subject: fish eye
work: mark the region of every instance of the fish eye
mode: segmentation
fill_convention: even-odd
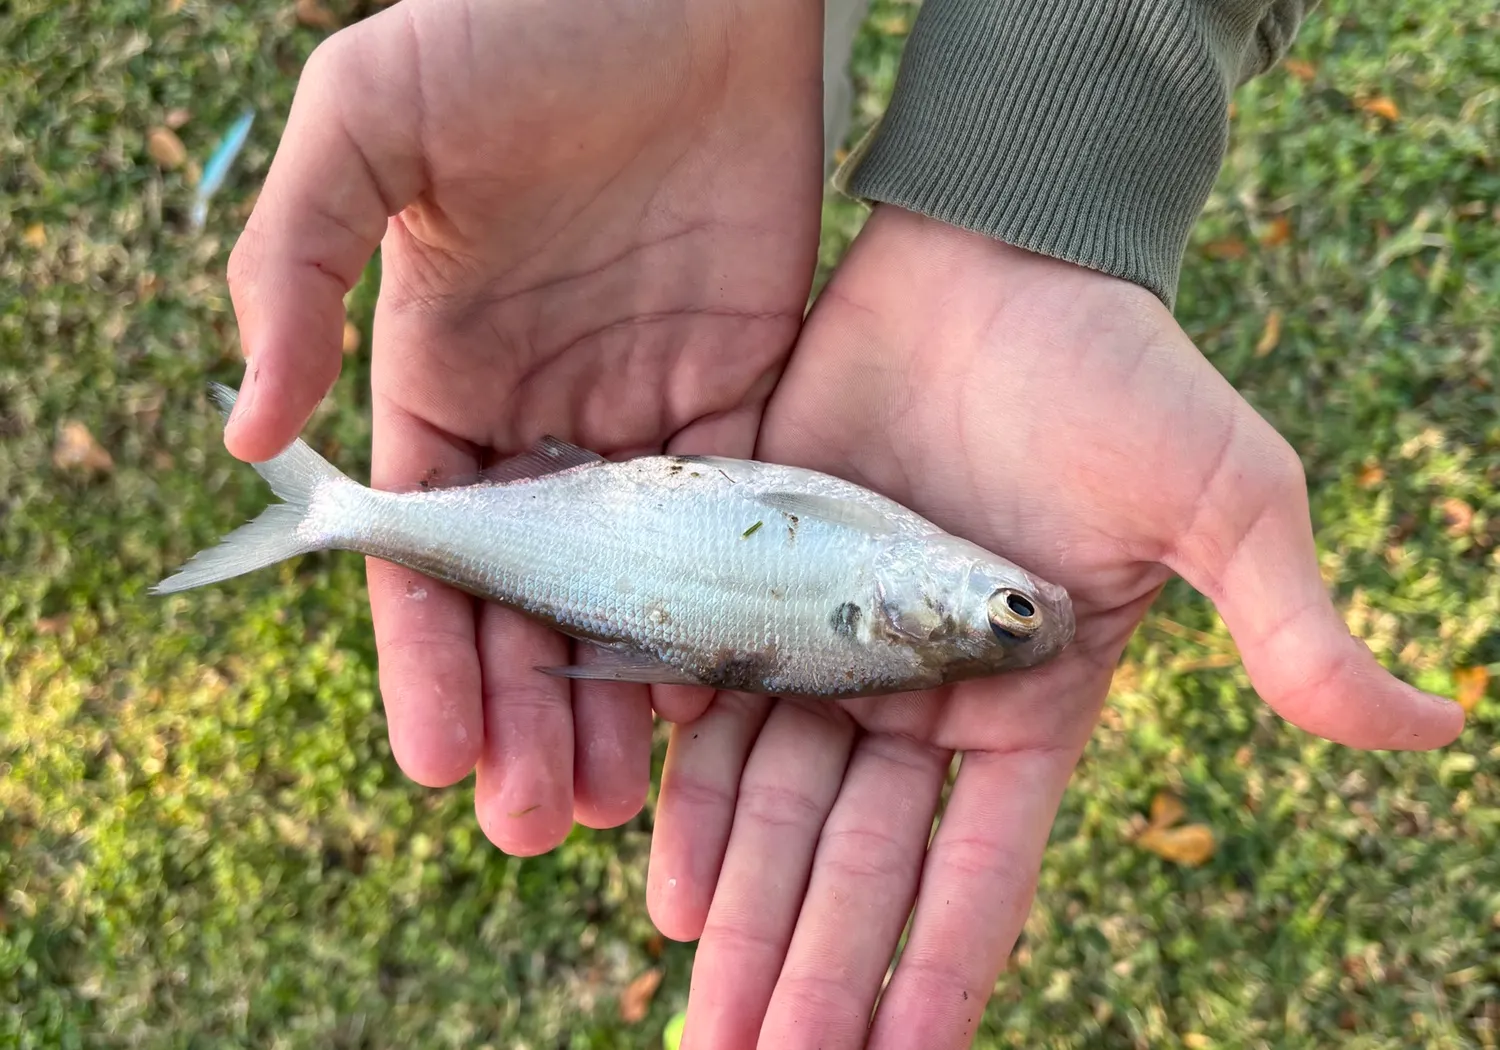
[[[993,632],[1003,641],[1022,641],[1035,635],[1041,626],[1035,601],[1019,591],[1006,588],[993,592],[988,603],[988,618]]]

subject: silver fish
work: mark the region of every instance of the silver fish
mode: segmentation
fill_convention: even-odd
[[[561,677],[699,685],[757,693],[822,698],[865,696],[921,689],[1047,662],[1072,641],[1076,624],[1067,592],[861,486],[815,471],[761,462],[702,456],[654,455],[616,462],[550,437],[463,485],[398,492],[373,490],[348,478],[300,440],[256,469],[282,500],[152,588],[163,595],[232,578],[308,552],[343,548],[390,561],[515,609],[600,648],[594,663],[537,669]],[[237,394],[215,383],[212,394],[227,417]]]

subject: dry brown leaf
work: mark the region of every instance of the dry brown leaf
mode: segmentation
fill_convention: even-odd
[[[164,119],[164,123],[167,128],[174,130],[179,129],[191,120],[191,113],[188,109],[179,107],[169,111]]]
[[[38,633],[47,636],[59,634],[66,629],[70,621],[70,617],[64,614],[55,616],[38,619],[35,625]]]
[[[1272,219],[1259,241],[1262,245],[1268,247],[1274,247],[1289,241],[1291,234],[1291,226],[1289,217],[1285,215],[1279,215]]]
[[[148,153],[160,167],[170,170],[180,167],[187,159],[187,151],[180,139],[170,128],[163,126],[153,127],[148,133],[147,140]]]
[[[1311,82],[1316,76],[1316,67],[1310,62],[1295,58],[1285,58],[1282,63],[1284,69],[1291,75],[1304,82]]]
[[[68,421],[63,424],[53,451],[53,464],[61,470],[80,469],[90,471],[107,471],[113,468],[112,456],[97,441],[83,423],[76,421]]]
[[[167,5],[167,13],[174,14],[180,11],[184,5],[185,0],[168,0]]]
[[[1377,96],[1358,102],[1359,108],[1367,112],[1393,122],[1399,119],[1400,115],[1399,109],[1391,98],[1384,96]]]
[[[654,959],[659,959],[663,953],[665,947],[663,937],[658,933],[650,936],[647,940],[645,946],[648,955]]]
[[[850,152],[847,148],[841,146],[835,150],[834,157],[835,163],[841,165],[848,159]]]
[[[1386,477],[1383,467],[1377,463],[1366,463],[1360,471],[1357,477],[1357,484],[1362,488],[1367,489],[1372,488],[1382,483]]]
[[[40,249],[46,245],[47,239],[45,227],[40,223],[34,223],[24,230],[22,236],[23,241],[29,248]]]
[[[1205,254],[1214,259],[1231,260],[1244,258],[1248,253],[1248,248],[1243,241],[1237,238],[1224,238],[1206,243],[1203,249]]]
[[[1153,828],[1164,829],[1176,824],[1186,815],[1186,808],[1182,801],[1170,792],[1157,792],[1152,799],[1150,809],[1150,824]]]
[[[625,1023],[636,1024],[645,1019],[650,1003],[662,981],[663,971],[659,968],[653,968],[643,973],[632,981],[622,994],[619,1002],[620,1016]]]
[[[1237,750],[1233,758],[1234,763],[1241,768],[1246,768],[1250,765],[1253,758],[1253,754],[1252,750],[1248,745],[1244,745]]]
[[[338,29],[339,25],[336,15],[319,0],[296,0],[295,7],[295,12],[298,22],[307,27],[330,31]]]
[[[1461,499],[1451,497],[1443,500],[1440,505],[1445,525],[1445,531],[1451,537],[1457,538],[1467,534],[1473,524],[1474,512],[1471,506]]]
[[[361,342],[361,334],[358,328],[352,322],[346,321],[343,327],[342,348],[344,354],[352,354],[358,350]]]
[[[1199,866],[1211,859],[1216,849],[1215,835],[1210,827],[1201,823],[1171,828],[1150,827],[1137,841],[1140,846],[1173,863],[1191,867]]]
[[[1466,713],[1472,713],[1485,693],[1489,680],[1489,672],[1485,666],[1468,667],[1454,670],[1454,677],[1457,688],[1455,698]]]
[[[1282,313],[1277,309],[1272,309],[1267,315],[1262,333],[1255,347],[1255,356],[1259,358],[1268,355],[1278,344],[1280,337],[1282,321]]]

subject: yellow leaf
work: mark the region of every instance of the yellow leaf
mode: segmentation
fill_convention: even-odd
[[[910,29],[910,22],[906,16],[898,14],[880,17],[873,20],[872,24],[879,32],[885,35],[897,36],[907,34]]]
[[[1282,244],[1289,240],[1291,235],[1291,226],[1289,218],[1283,214],[1274,218],[1268,225],[1266,230],[1260,238],[1260,242],[1263,246],[1272,247]]]
[[[636,1024],[644,1020],[652,1000],[662,979],[663,971],[659,968],[653,968],[643,973],[631,982],[622,994],[619,1002],[620,1018],[628,1024]]]
[[[351,354],[358,350],[361,340],[361,334],[359,330],[352,322],[346,321],[343,327],[342,348],[344,354]]]
[[[147,142],[148,153],[160,167],[170,170],[181,166],[187,160],[187,151],[174,131],[164,126],[158,126],[148,131]]]
[[[1361,488],[1368,489],[1377,486],[1383,482],[1386,476],[1385,472],[1379,463],[1367,462],[1361,469],[1357,477],[1357,483]]]
[[[1244,258],[1248,253],[1248,249],[1244,242],[1236,238],[1225,238],[1209,242],[1204,245],[1204,252],[1211,258],[1229,260]]]
[[[1487,668],[1480,666],[1465,668],[1454,670],[1454,678],[1457,686],[1456,699],[1466,713],[1472,713],[1484,695],[1489,681],[1489,674]]]
[[[28,246],[34,249],[40,249],[46,245],[47,239],[45,228],[41,223],[35,223],[25,229],[22,236],[23,242]]]
[[[53,451],[52,461],[57,468],[66,470],[79,469],[87,471],[107,471],[113,467],[112,457],[98,442],[83,423],[76,421],[67,421],[63,424]]]
[[[1171,828],[1151,827],[1136,841],[1144,848],[1171,862],[1185,866],[1194,867],[1201,865],[1211,859],[1216,849],[1215,837],[1211,828],[1201,823]]]
[[[1393,122],[1399,119],[1400,112],[1393,100],[1385,96],[1378,96],[1359,102],[1359,108],[1367,112]]]
[[[1209,1050],[1212,1046],[1212,1042],[1209,1037],[1201,1033],[1193,1032],[1183,1034],[1183,1043],[1187,1050]]]
[[[1313,64],[1304,60],[1295,58],[1285,58],[1282,63],[1283,68],[1291,75],[1304,82],[1311,82],[1316,76],[1316,69]]]
[[[1151,813],[1150,822],[1152,827],[1163,829],[1178,823],[1186,813],[1185,807],[1180,799],[1168,792],[1158,792],[1151,801]]]
[[[1272,309],[1267,316],[1261,336],[1255,348],[1255,356],[1259,358],[1267,355],[1275,348],[1279,341],[1281,330],[1282,315],[1278,309]]]

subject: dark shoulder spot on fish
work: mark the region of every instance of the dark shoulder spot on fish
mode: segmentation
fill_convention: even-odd
[[[684,468],[683,464],[679,463],[672,463],[669,467],[669,473],[674,474],[680,474]]]
[[[845,602],[834,609],[830,615],[829,622],[834,632],[839,635],[849,637],[855,634],[864,613],[859,605],[853,602]]]

